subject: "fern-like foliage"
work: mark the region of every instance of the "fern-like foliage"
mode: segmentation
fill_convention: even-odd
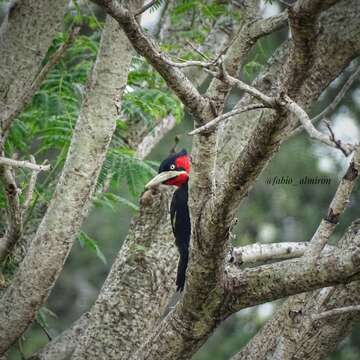
[[[87,28],[88,35],[83,34],[77,37],[74,43],[66,52],[61,60],[51,71],[27,107],[15,121],[6,142],[5,151],[9,157],[16,153],[19,159],[27,159],[29,153],[34,154],[38,162],[48,158],[53,166],[51,172],[42,174],[37,184],[33,201],[30,208],[29,217],[38,214],[37,208],[44,208],[51,198],[56,182],[66,158],[83,97],[86,82],[96,57],[103,24],[90,12],[82,13],[75,1],[74,6],[65,17],[67,27],[74,23],[81,24]],[[97,206],[110,206],[115,209],[116,204],[125,204],[136,210],[136,199],[143,190],[145,184],[154,173],[153,167],[147,163],[134,158],[134,152],[131,146],[154,128],[159,120],[170,113],[180,122],[183,115],[183,109],[180,102],[169,92],[163,79],[140,57],[135,57],[132,63],[123,100],[122,111],[117,123],[117,127],[98,182],[98,190],[94,200]],[[67,32],[57,35],[43,63],[48,61],[51,56],[63,43],[67,37]],[[21,188],[26,189],[30,174],[27,170],[18,170],[17,181]],[[126,199],[116,193],[124,185],[129,191],[130,197]],[[6,205],[3,191],[0,191],[0,206],[3,210]],[[104,194],[100,190],[104,189],[105,181],[110,185]],[[136,129],[136,134],[129,133],[127,129]],[[154,7],[162,5],[159,0]],[[133,136],[133,140],[128,140]]]

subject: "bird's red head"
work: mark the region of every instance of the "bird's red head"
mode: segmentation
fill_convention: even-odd
[[[178,186],[179,187],[187,183],[189,178],[190,168],[190,157],[187,153],[185,149],[184,149],[179,152],[171,155],[162,162],[159,169],[159,174],[152,179],[146,186],[146,188],[149,188],[162,183],[162,184]]]

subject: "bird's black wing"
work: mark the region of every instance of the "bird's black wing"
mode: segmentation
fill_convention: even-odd
[[[171,201],[170,210],[171,223],[174,236],[176,236],[175,231],[176,212],[176,198],[175,194],[174,194]]]
[[[175,191],[171,202],[170,211],[172,227],[175,239],[175,243],[178,249],[180,258],[179,259],[176,283],[178,291],[182,291],[184,287],[189,253],[189,245],[191,229],[188,205],[188,188],[186,184]]]

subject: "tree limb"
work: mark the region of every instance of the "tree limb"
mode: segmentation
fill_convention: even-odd
[[[316,0],[312,1],[306,0],[296,1],[295,5],[288,8],[288,15],[290,28],[293,42],[293,48],[290,54],[286,76],[286,82],[293,84],[289,89],[288,93],[290,97],[294,97],[295,93],[295,90],[300,88],[304,81],[304,76],[314,62],[314,50],[318,37],[318,20],[320,13],[326,10],[339,0]]]
[[[31,97],[29,88],[34,85],[34,80],[37,76],[42,62],[55,36],[62,26],[64,14],[68,4],[68,0],[27,0],[12,4],[9,11],[1,25],[0,32],[0,53],[2,54],[0,58],[0,118],[1,130],[5,125],[5,129],[9,128],[11,121],[16,115],[20,108],[24,106],[23,101],[17,101],[20,99]],[[1,134],[1,143],[3,143],[3,134]],[[24,14],[31,14],[31,16],[24,16]]]
[[[36,172],[42,171],[46,171],[50,170],[51,166],[49,165],[39,165],[35,163],[21,160],[16,160],[8,158],[2,157],[0,157],[0,165],[3,165],[11,167],[17,167],[26,168]]]
[[[236,108],[233,110],[219,116],[211,120],[204,125],[200,127],[197,128],[189,133],[191,136],[208,131],[216,126],[221,122],[241,113],[257,109],[266,108],[266,105],[255,103],[256,104],[251,104],[247,106]]]
[[[26,91],[21,97],[17,99],[15,104],[12,105],[12,110],[2,122],[2,136],[4,137],[8,131],[13,121],[21,112],[29,102],[35,93],[39,88],[46,77],[50,71],[59,61],[63,56],[65,52],[73,42],[75,38],[78,34],[81,27],[75,26],[71,28],[66,40],[63,43],[50,58],[49,60],[43,67],[36,76]]]
[[[70,250],[76,235],[86,214],[106,152],[116,125],[117,113],[114,103],[122,93],[118,90],[124,88],[127,80],[127,73],[131,58],[131,50],[126,38],[115,22],[108,19],[103,35],[97,60],[87,84],[87,94],[80,112],[70,147],[68,156],[51,202],[30,246],[26,255],[10,285],[6,290],[0,301],[0,354],[4,353],[10,346],[23,332],[33,320],[39,308],[43,305],[59,274]]]
[[[176,125],[176,120],[173,115],[169,115],[164,118],[160,120],[160,121],[149,134],[144,137],[141,142],[137,147],[135,156],[140,159],[144,159],[159,142],[164,136],[166,134]]]
[[[312,319],[314,320],[318,320],[329,317],[336,316],[347,313],[352,312],[356,312],[360,311],[360,305],[352,305],[354,306],[349,306],[337,308],[325,311],[318,314],[315,314],[311,315]]]
[[[233,268],[227,274],[224,285],[228,295],[226,307],[231,314],[245,307],[250,306],[311,290],[341,283],[347,283],[359,279],[358,275],[360,263],[360,248],[354,248],[350,250],[336,250],[329,254],[325,254],[319,258],[314,262],[312,258],[307,258],[303,257],[292,260],[287,260],[268,265],[263,265],[258,267],[241,270]]]
[[[189,110],[196,118],[200,122],[204,121],[211,113],[212,116],[212,110],[209,101],[200,94],[187,77],[178,69],[170,64],[173,63],[166,54],[162,53],[158,46],[152,41],[148,37],[143,31],[133,15],[114,0],[97,0],[96,3],[102,6],[107,12],[110,15],[119,22],[135,50],[141,55],[145,57],[149,62],[160,74],[164,78],[168,85],[175,93]]]
[[[352,161],[351,161],[346,173],[342,179],[330,204],[326,217],[321,222],[310,242],[310,246],[305,253],[305,256],[310,256],[315,257],[319,256],[324,246],[325,246],[339,221],[341,215],[348,205],[350,196],[355,185],[355,180],[357,179],[360,169],[360,147],[358,146],[355,151]]]
[[[250,341],[232,360],[261,360],[265,358],[272,360],[283,358],[298,360],[304,359],[317,360],[323,359],[330,351],[334,350],[337,345],[348,333],[354,320],[354,316],[343,315],[336,318],[324,318],[320,320],[314,320],[312,315],[331,309],[351,305],[358,305],[360,301],[360,281],[356,280],[347,285],[341,285],[307,293],[297,295],[286,300],[273,316]],[[360,223],[357,219],[350,227],[340,241],[339,246],[342,250],[358,249],[360,245],[359,231]]]
[[[360,73],[360,66],[358,66],[358,68],[351,74],[335,97],[329,105],[322,111],[317,115],[310,120],[314,124],[327,117],[332,114],[343,99],[346,94],[355,81],[357,80]],[[295,136],[297,135],[304,130],[304,126],[303,125],[299,125],[296,129],[293,130],[290,136]]]
[[[308,248],[309,242],[283,242],[279,243],[262,244],[256,243],[239,247],[234,248],[231,253],[232,262],[236,265],[248,264],[262,262],[277,260],[282,260],[300,257],[303,255]],[[331,250],[331,246],[327,246],[327,251]]]

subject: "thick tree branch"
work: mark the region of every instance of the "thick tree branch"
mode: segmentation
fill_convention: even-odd
[[[245,307],[254,305],[322,287],[334,285],[341,283],[347,283],[359,279],[358,275],[360,267],[360,248],[354,248],[350,250],[336,250],[330,254],[325,254],[315,262],[310,258],[303,257],[298,259],[285,261],[243,270],[231,269],[225,279],[225,288],[228,293],[227,308],[232,313],[240,310]]]
[[[162,76],[170,87],[194,116],[201,122],[208,118],[213,112],[211,107],[209,101],[202,96],[200,94],[187,77],[180,70],[173,66],[171,61],[166,54],[162,53],[158,46],[152,41],[148,37],[143,31],[133,15],[114,0],[97,0],[96,3],[102,6],[114,19],[118,21],[126,34],[132,45],[138,53],[146,58],[149,62]]]
[[[1,128],[8,129],[12,120],[18,113],[19,109],[24,106],[24,102],[18,100],[32,96],[30,88],[34,85],[34,80],[38,75],[41,64],[52,41],[56,34],[61,28],[65,11],[68,4],[68,0],[26,0],[12,4],[7,15],[0,28],[0,118]],[[3,134],[1,134],[0,142],[3,142]]]
[[[89,205],[103,161],[115,127],[117,112],[114,104],[117,100],[126,84],[128,67],[131,59],[131,52],[129,44],[124,35],[115,22],[108,19],[103,35],[97,60],[87,85],[87,93],[76,126],[66,162],[52,200],[23,261],[9,286],[0,301],[0,354],[4,353],[9,347],[25,330],[33,320],[39,308],[43,305],[59,274],[70,250],[76,234],[80,227]]]
[[[360,311],[360,305],[352,305],[354,306],[349,306],[337,308],[325,311],[318,314],[315,314],[311,315],[312,319],[314,320],[318,320],[329,317],[336,316],[351,312],[356,312]]]
[[[303,255],[308,248],[309,244],[308,242],[280,242],[282,243],[260,244],[257,243],[234,248],[231,253],[232,262],[236,265],[248,264],[262,262],[277,260],[282,260],[300,257]],[[326,251],[331,251],[331,247],[329,245],[326,249]]]
[[[274,360],[285,357],[291,359],[298,360],[302,359],[319,360],[324,358],[328,352],[334,350],[336,346],[348,333],[354,320],[353,316],[342,315],[336,318],[325,318],[321,321],[313,319],[313,315],[331,309],[351,305],[358,305],[360,301],[360,281],[354,281],[349,284],[319,290],[290,297],[264,326],[238,354],[232,360],[260,360],[265,359]],[[338,244],[342,250],[358,249],[360,245],[359,231],[360,223],[357,219],[351,226]]]
[[[73,359],[98,359],[106,356],[107,359],[127,359],[140,347],[143,340],[152,329],[162,316],[174,289],[175,265],[177,256],[173,241],[168,213],[170,194],[163,189],[157,190],[145,191],[141,199],[140,213],[134,220],[129,230],[128,236],[120,251],[96,301],[90,312],[90,323],[84,334],[78,343]]]
[[[68,48],[73,42],[80,30],[80,27],[74,26],[70,31],[67,38],[64,42],[56,51],[50,58],[48,62],[47,62],[36,76],[24,94],[16,100],[16,103],[12,105],[12,111],[3,119],[2,126],[2,136],[4,137],[8,131],[13,121],[21,112],[29,102],[35,93],[39,88],[46,77],[50,71],[59,61],[63,56],[65,52]]]
[[[298,1],[292,6],[288,8],[288,14],[289,22],[293,43],[293,48],[290,54],[287,71],[285,76],[287,77],[286,81],[290,84],[288,93],[290,97],[294,97],[296,90],[300,88],[304,81],[304,76],[314,62],[314,51],[318,38],[318,19],[321,12],[326,10],[339,0],[316,0],[312,1],[306,0]]]
[[[358,146],[355,152],[352,160],[345,175],[343,177],[330,204],[326,217],[321,222],[310,242],[310,247],[306,250],[305,256],[310,256],[315,257],[319,256],[324,246],[325,246],[339,221],[339,218],[346,208],[349,202],[350,197],[360,170],[360,147]]]

